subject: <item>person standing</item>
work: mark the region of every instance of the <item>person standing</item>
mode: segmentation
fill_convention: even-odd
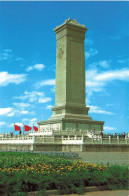
[[[101,135],[103,138],[103,130],[101,130]]]

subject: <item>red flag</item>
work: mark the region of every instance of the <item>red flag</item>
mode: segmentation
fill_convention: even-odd
[[[21,127],[17,125],[14,124],[14,130],[16,131],[20,131],[21,129]]]
[[[33,129],[36,131],[38,131],[38,127],[34,126],[33,125]]]
[[[24,131],[30,131],[31,129],[32,128],[27,125],[24,125]]]

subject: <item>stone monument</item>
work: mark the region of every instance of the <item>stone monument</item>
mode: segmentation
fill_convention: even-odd
[[[95,129],[96,133],[100,133],[103,128],[104,121],[95,121],[88,115],[89,107],[86,107],[85,90],[85,52],[84,47],[85,33],[88,29],[83,25],[79,24],[76,20],[71,20],[70,18],[61,25],[56,27],[54,31],[56,34],[57,45],[56,58],[56,74],[55,97],[55,107],[52,108],[53,114],[47,121],[42,121],[38,122],[39,130],[70,130],[72,129],[77,130],[89,130]]]

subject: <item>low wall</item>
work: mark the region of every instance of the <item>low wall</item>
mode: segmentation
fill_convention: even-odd
[[[54,151],[71,152],[129,152],[129,145],[121,144],[82,144],[84,145],[76,144],[64,144],[35,144],[29,145],[31,144],[0,144],[0,150],[9,151],[13,150],[22,151]]]
[[[33,149],[31,145],[29,144],[0,144],[0,150],[7,151],[31,151]]]
[[[35,151],[56,151],[71,152],[78,152],[80,151],[82,146],[80,145],[76,145],[78,144],[74,145],[66,144],[67,145],[61,144],[34,144],[33,149]]]
[[[129,152],[129,145],[125,144],[84,144],[82,148],[82,151],[85,152]]]

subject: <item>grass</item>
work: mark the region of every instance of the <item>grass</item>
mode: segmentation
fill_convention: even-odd
[[[85,163],[81,161],[77,161],[64,158],[60,158],[58,157],[39,154],[24,153],[10,152],[1,152],[0,155],[0,195],[3,194],[5,195],[9,193],[13,195],[19,192],[25,193],[31,191],[44,191],[53,189],[57,189],[61,194],[74,193],[82,193],[85,186],[96,186],[105,185],[109,189],[127,189],[129,176],[128,168],[125,166],[111,165],[113,166]]]

